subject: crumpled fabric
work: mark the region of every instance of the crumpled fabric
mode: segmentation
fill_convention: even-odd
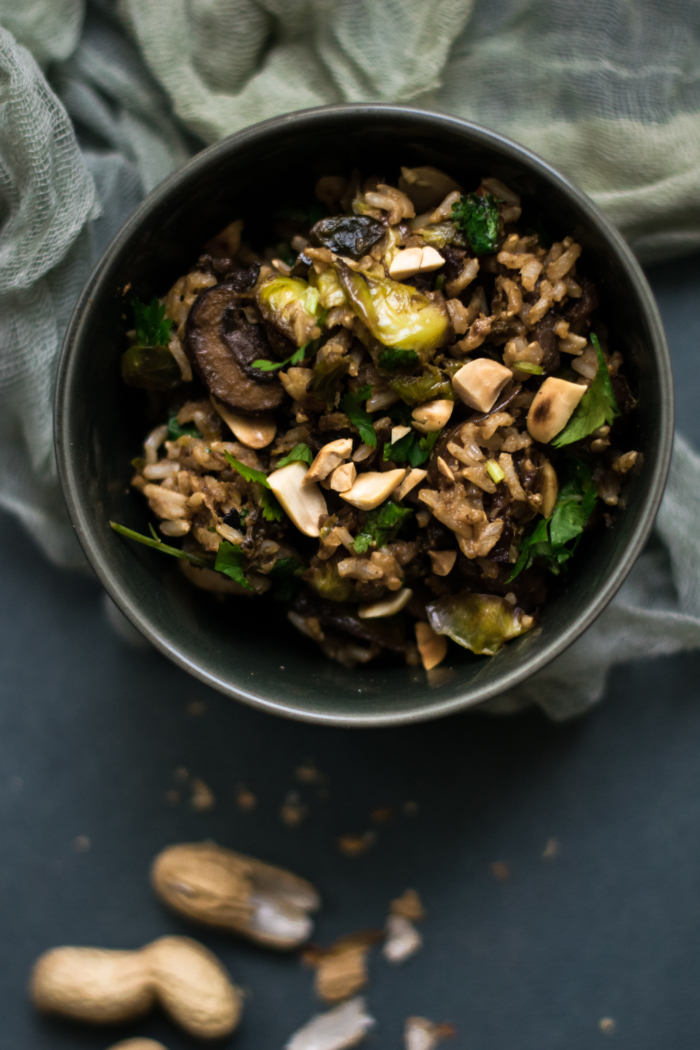
[[[547,158],[596,200],[643,260],[669,258],[700,248],[700,6],[692,0],[517,0],[308,0],[78,0],[0,0],[0,506],[16,513],[50,558],[65,567],[83,564],[60,494],[52,444],[52,401],[58,353],[73,305],[95,259],[147,191],[202,146],[257,121],[305,107],[344,101],[408,102],[475,120],[511,136]],[[536,702],[554,719],[572,718],[600,699],[609,667],[628,659],[700,646],[700,555],[692,541],[700,484],[700,458],[678,437],[671,476],[657,524],[657,540],[642,557],[613,603],[577,643],[539,674],[487,706],[503,713]]]

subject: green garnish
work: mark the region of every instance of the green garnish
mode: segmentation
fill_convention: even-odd
[[[478,255],[492,253],[496,251],[498,239],[498,204],[492,195],[488,193],[484,196],[473,194],[463,195],[460,200],[452,206],[452,218],[465,234],[473,251]]]
[[[498,484],[504,480],[505,476],[504,472],[496,460],[490,459],[485,462],[485,468],[494,483]]]
[[[365,552],[371,547],[382,548],[395,537],[404,520],[414,513],[411,509],[401,507],[389,499],[374,510],[367,512],[365,524],[354,540],[353,546],[356,553],[360,554]]]
[[[524,361],[516,361],[513,367],[517,368],[520,371],[535,375],[542,375],[544,371],[540,365]]]
[[[370,416],[362,405],[372,395],[372,386],[367,384],[352,394],[348,392],[341,398],[339,407],[348,417],[352,424],[356,426],[363,442],[368,446],[376,447],[377,439]]]
[[[300,560],[294,556],[277,559],[268,575],[278,582],[272,593],[272,597],[278,601],[285,601],[293,597],[300,584],[299,578],[305,570],[304,566]]]
[[[244,555],[237,546],[222,540],[218,548],[215,565],[215,569],[229,577],[251,592],[253,588],[246,577],[243,568]]]
[[[307,343],[300,347],[287,359],[281,362],[275,362],[265,359],[257,359],[252,362],[252,367],[259,369],[260,371],[267,372],[282,368],[288,365],[296,365],[301,363],[304,359],[306,350],[309,344]]]
[[[131,304],[133,309],[136,334],[136,344],[143,347],[168,346],[174,321],[165,318],[165,306],[160,304],[159,300],[154,297],[149,305],[137,298],[133,299]]]
[[[302,442],[296,444],[288,454],[278,461],[277,468],[278,469],[296,461],[304,462],[310,466],[314,458],[314,454],[306,443]]]
[[[445,284],[445,278],[444,274],[439,274],[435,280],[434,286],[434,290],[442,290]]]
[[[274,494],[267,487],[262,489],[260,496],[260,500],[263,517],[266,521],[275,522],[281,522],[284,517],[284,512]]]
[[[205,554],[201,555],[183,551],[165,544],[157,537],[152,528],[153,539],[114,522],[110,521],[110,526],[114,531],[142,544],[177,558],[188,561],[192,564],[201,567],[212,568],[212,559]]]
[[[423,437],[413,430],[394,444],[385,444],[383,455],[384,461],[392,461],[399,464],[407,461],[414,468],[420,467],[428,460],[441,431],[431,432]]]
[[[169,419],[167,424],[168,432],[168,438],[174,442],[181,437],[188,436],[195,438],[201,438],[203,436],[195,426],[183,427],[177,421],[177,414],[172,414]]]
[[[387,371],[392,371],[400,369],[414,367],[419,364],[419,359],[418,354],[413,350],[387,349],[380,352],[378,356],[378,363],[380,368]]]
[[[230,452],[225,451],[224,455],[229,465],[247,481],[259,484],[265,488],[270,489],[267,477],[263,472],[248,466],[233,457]]]
[[[561,567],[573,556],[597,500],[597,493],[589,468],[581,462],[576,462],[573,475],[560,490],[554,510],[550,518],[540,520],[531,534],[520,542],[520,555],[507,582],[511,582],[522,571],[530,567],[537,558],[541,557],[547,560],[549,571],[558,576]]]
[[[607,366],[597,336],[591,332],[590,339],[596,351],[598,366],[596,374],[590,386],[581,399],[574,413],[564,429],[552,441],[553,446],[559,448],[585,438],[605,424],[611,424],[620,413],[615,397]]]
[[[391,382],[391,389],[400,396],[405,403],[412,407],[436,399],[454,400],[454,394],[451,383],[441,372],[437,367],[431,364],[419,375],[409,375],[399,376]]]

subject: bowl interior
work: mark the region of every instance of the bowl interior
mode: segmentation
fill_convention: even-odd
[[[278,713],[315,720],[351,724],[393,723],[433,717],[484,699],[516,684],[565,648],[605,606],[629,570],[652,525],[668,469],[672,432],[670,367],[658,316],[645,280],[623,243],[587,199],[534,156],[493,134],[460,121],[396,107],[335,107],[286,117],[252,128],[205,151],[151,194],[106,251],[76,309],[62,357],[57,398],[57,449],[66,499],[79,536],[98,575],[122,610],[162,651],[215,688]],[[261,246],[267,243],[269,218],[278,207],[312,202],[314,181],[321,174],[349,174],[352,168],[396,180],[400,166],[428,163],[442,167],[472,190],[486,174],[498,177],[523,195],[523,226],[542,226],[554,239],[570,234],[584,247],[583,267],[597,282],[612,345],[620,348],[638,405],[628,443],[644,453],[643,467],[627,487],[626,507],[613,516],[613,524],[582,548],[567,581],[543,610],[539,629],[511,643],[494,658],[477,658],[452,646],[448,662],[428,675],[421,669],[375,665],[347,669],[325,661],[314,644],[297,634],[274,603],[230,598],[223,604],[187,585],[172,559],[122,539],[108,528],[109,519],[147,532],[148,514],[143,497],[129,488],[130,466],[149,427],[147,395],[123,387],[118,370],[125,329],[123,288],[143,299],[162,294],[198,257],[206,240],[234,218],[244,218],[249,239]]]

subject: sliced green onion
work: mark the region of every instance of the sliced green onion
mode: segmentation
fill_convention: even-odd
[[[523,372],[535,375],[541,375],[544,371],[540,365],[525,361],[516,361],[514,367]]]
[[[486,461],[485,467],[489,475],[495,484],[497,484],[503,481],[505,477],[505,473],[504,472],[496,460],[491,459]]]

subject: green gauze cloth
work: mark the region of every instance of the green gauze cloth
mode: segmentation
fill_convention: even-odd
[[[15,512],[50,557],[62,565],[80,564],[80,555],[66,517],[58,485],[52,445],[52,397],[57,355],[71,308],[95,258],[145,193],[203,144],[282,112],[338,101],[400,101],[457,114],[502,131],[549,159],[596,200],[644,260],[670,257],[700,249],[700,6],[693,0],[480,0],[166,0],[0,0],[0,506]],[[558,720],[578,714],[600,698],[609,666],[634,657],[674,652],[700,646],[700,555],[692,538],[700,509],[700,459],[678,438],[670,481],[656,528],[661,542],[646,551],[615,601],[578,643],[519,689],[489,706],[505,712],[535,701]]]

